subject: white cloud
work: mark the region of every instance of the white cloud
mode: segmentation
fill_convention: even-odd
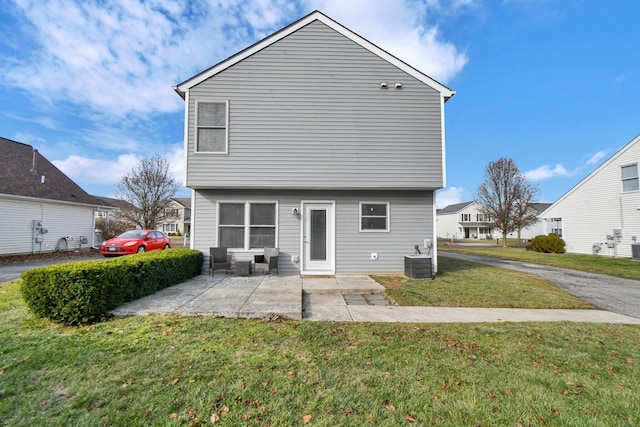
[[[467,54],[459,51],[454,44],[441,39],[437,25],[428,21],[433,21],[431,13],[447,14],[448,8],[457,9],[471,3],[470,1],[454,1],[445,5],[435,1],[430,1],[425,5],[407,0],[397,0],[392,3],[382,0],[377,1],[365,0],[310,0],[306,3],[312,5],[343,25],[407,63],[437,80],[445,83],[457,75],[468,62]]]
[[[548,165],[544,165],[532,170],[524,172],[523,175],[525,178],[531,181],[538,181],[548,179],[553,177],[562,176],[571,176],[572,174],[561,164],[556,164],[553,169]]]
[[[452,187],[440,190],[436,194],[436,208],[440,209],[453,204],[461,203],[463,194],[464,188],[460,187]]]
[[[403,60],[438,80],[445,82],[455,76],[468,62],[467,54],[459,52],[453,44],[441,39],[436,24],[426,24],[429,13],[464,7],[470,1],[434,2],[426,5],[406,0],[389,3],[364,0],[302,0],[298,3],[285,0],[222,0],[207,3],[170,0],[135,1],[129,0],[71,2],[64,0],[13,0],[19,15],[12,23],[11,33],[21,33],[27,45],[17,47],[5,41],[13,56],[4,56],[0,62],[0,84],[25,90],[52,105],[61,100],[90,108],[84,114],[95,112],[118,118],[135,115],[181,111],[183,104],[171,87],[227,57],[305,14],[304,8],[317,8]]]
[[[588,165],[594,165],[598,163],[606,156],[607,152],[606,150],[602,150],[593,155],[586,163]]]
[[[29,24],[18,29],[32,40],[27,52],[16,52],[15,58],[0,65],[0,82],[23,89],[51,103],[60,100],[90,107],[94,111],[121,117],[131,114],[143,115],[156,112],[174,112],[183,109],[183,103],[170,87],[244,47],[256,39],[256,34],[277,29],[290,9],[283,0],[268,2],[221,2],[206,4],[167,0],[141,1],[119,0],[108,2],[93,0],[78,2],[55,0],[44,2],[37,0],[13,0],[23,15],[14,24],[25,21]],[[248,25],[245,16],[251,19],[250,31],[241,30]]]
[[[123,176],[131,172],[134,167],[137,166],[142,159],[140,155],[130,153],[123,154],[114,159],[94,159],[77,155],[71,155],[63,160],[52,161],[53,164],[74,181],[82,181],[83,185],[91,186],[94,185],[114,185],[118,183]],[[177,144],[169,148],[167,152],[158,154],[169,162],[171,173],[181,187],[184,182],[184,151],[181,145]]]
[[[76,155],[70,155],[66,159],[57,161],[55,160],[51,162],[70,178],[75,181],[81,181],[86,185],[96,184],[100,185],[109,184],[115,184],[119,181],[121,177],[130,172],[132,168],[138,164],[141,159],[137,155],[131,154],[123,154],[112,160],[107,160],[93,159]]]

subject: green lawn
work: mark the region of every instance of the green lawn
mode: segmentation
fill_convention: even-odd
[[[437,250],[447,252],[447,251],[527,262],[572,269],[589,272],[640,280],[640,263],[629,258],[616,258],[592,255],[571,254],[567,253],[563,254],[548,254],[531,251],[527,251],[523,248],[499,247],[478,247],[441,244]]]
[[[439,270],[434,280],[409,279],[404,276],[373,275],[372,277],[386,288],[386,292],[400,305],[409,306],[436,306],[455,307],[516,308],[593,309],[592,305],[562,290],[547,280],[527,274],[488,266],[466,261],[443,257],[439,257]]]
[[[409,324],[372,324],[286,321],[281,323],[201,317],[147,316],[115,319],[88,327],[63,327],[30,317],[20,296],[18,280],[0,284],[0,425],[165,426],[200,426],[204,425],[243,426],[335,425],[356,426],[437,425],[452,426],[527,425],[623,426],[640,425],[640,326],[560,323],[427,325]]]

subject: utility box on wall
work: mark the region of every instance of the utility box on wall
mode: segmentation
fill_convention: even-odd
[[[405,276],[411,278],[432,279],[432,257],[427,255],[405,255]]]

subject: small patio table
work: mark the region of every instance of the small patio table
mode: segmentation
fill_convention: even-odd
[[[235,266],[235,274],[239,276],[249,276],[251,273],[251,261],[236,261]]]

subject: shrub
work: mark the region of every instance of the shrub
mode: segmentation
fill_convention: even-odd
[[[531,242],[532,248],[535,252],[554,253],[559,253],[557,254],[565,253],[565,244],[564,240],[555,234],[551,233],[548,235],[539,235],[533,238]]]
[[[36,316],[48,318],[53,321],[69,325],[78,325],[96,322],[105,316],[109,310],[113,309],[124,303],[153,293],[166,287],[178,284],[201,273],[204,255],[199,251],[179,248],[166,251],[155,251],[106,260],[73,262],[32,269],[22,274],[21,292],[27,305]]]

